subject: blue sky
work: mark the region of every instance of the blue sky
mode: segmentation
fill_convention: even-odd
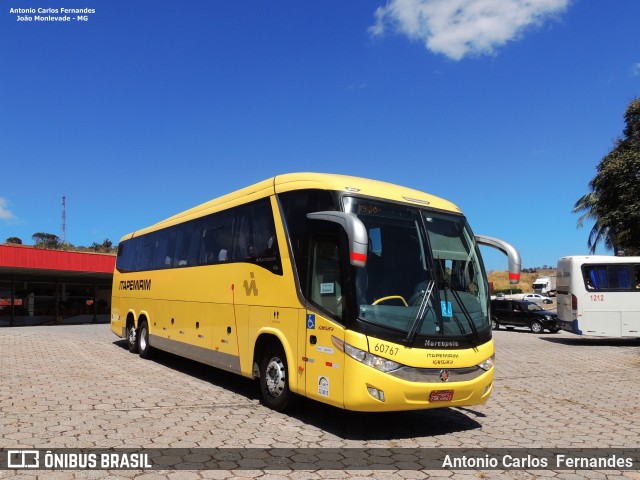
[[[504,238],[520,250],[524,266],[554,265],[560,256],[587,253],[586,241],[590,226],[576,230],[577,216],[570,213],[575,201],[586,192],[596,166],[622,133],[624,110],[640,92],[640,3],[636,0],[436,0],[342,1],[188,0],[180,2],[127,2],[116,0],[6,0],[0,14],[0,163],[3,175],[0,190],[0,241],[15,235],[29,245],[36,231],[61,235],[61,196],[66,195],[66,240],[78,246],[111,240],[212,198],[280,173],[299,171],[332,172],[373,178],[413,187],[448,199],[461,206],[476,233]],[[88,22],[52,23],[17,21],[10,8],[95,8]],[[507,261],[499,254],[483,248],[488,269],[505,269]]]

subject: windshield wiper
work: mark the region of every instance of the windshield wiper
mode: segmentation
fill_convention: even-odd
[[[470,327],[474,338],[477,342],[479,339],[477,329],[466,307],[462,301],[457,291],[453,289],[449,289],[458,303],[466,320]]]
[[[435,285],[435,281],[431,280],[428,284],[425,292],[420,304],[416,317],[413,322],[404,340],[404,343],[409,344],[413,343],[419,329],[425,316],[426,309],[431,296]]]

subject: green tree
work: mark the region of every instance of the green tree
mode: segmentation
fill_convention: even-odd
[[[109,239],[105,239],[102,244],[103,251],[108,252],[112,251],[113,249],[113,244]]]
[[[617,141],[613,148],[599,163],[595,177],[590,182],[591,191],[576,202],[573,213],[584,213],[578,220],[578,226],[582,225],[585,219],[594,220],[594,225],[588,239],[588,246],[593,254],[597,244],[601,242],[616,252],[623,251],[627,255],[640,255],[640,182],[640,99],[635,99],[629,105],[624,116],[626,125],[621,139]]]
[[[94,251],[96,252],[107,253],[111,253],[115,251],[113,244],[109,239],[106,239],[100,244],[96,242],[93,242],[89,248],[89,249]]]
[[[39,232],[32,235],[32,239],[33,239],[36,247],[42,248],[55,249],[60,246],[60,240],[58,236],[53,234]]]
[[[16,237],[10,237],[6,239],[6,243],[15,244],[22,244],[22,240],[20,238]]]
[[[577,222],[578,228],[582,228],[585,221],[593,221],[594,223],[587,240],[587,245],[591,254],[596,253],[597,244],[604,243],[605,247],[610,249],[616,251],[616,247],[607,227],[603,226],[601,220],[596,215],[598,198],[596,193],[591,191],[579,199],[575,204],[572,213],[582,213]]]

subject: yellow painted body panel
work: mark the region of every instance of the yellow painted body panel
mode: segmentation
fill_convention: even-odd
[[[262,328],[273,328],[270,315],[276,305],[280,305],[279,311],[300,308],[292,275],[277,276],[259,266],[242,263],[226,264],[178,269],[171,269],[122,274],[116,272],[114,277],[111,327],[115,334],[121,335],[126,323],[127,312],[132,312],[137,325],[141,314],[145,315],[149,325],[149,334],[196,345],[249,359],[249,363],[242,366],[243,373],[250,374],[251,368],[249,354],[249,338],[256,338]],[[147,280],[151,282],[151,290],[120,291],[120,280],[125,278],[135,280]],[[252,284],[256,286],[257,294],[250,288]],[[287,331],[282,324],[275,327]]]
[[[313,399],[339,407],[343,409],[345,396],[349,394],[344,378],[345,372],[344,353],[337,348],[332,341],[332,337],[343,339],[346,331],[343,326],[309,310],[303,320],[306,327],[306,335],[304,351],[305,362],[301,362],[305,369],[305,376],[306,396]],[[314,329],[309,328],[309,315],[314,316]],[[316,338],[314,342],[310,340],[312,336]]]
[[[351,331],[305,306],[298,294],[284,229],[275,197],[276,193],[306,188],[342,191],[415,205],[419,204],[456,213],[461,212],[454,204],[422,192],[382,182],[340,175],[299,173],[277,176],[185,211],[149,227],[124,236],[124,240],[265,197],[270,196],[282,266],[282,275],[276,275],[260,266],[248,263],[233,263],[126,273],[114,272],[111,329],[117,336],[124,337],[127,316],[131,314],[137,326],[143,317],[148,321],[149,334],[163,341],[175,341],[181,345],[198,347],[198,351],[219,354],[230,363],[221,366],[247,377],[253,377],[255,347],[261,335],[274,335],[282,343],[288,363],[290,389],[295,393],[343,408],[365,411],[390,411],[480,404],[486,401],[491,391],[493,368],[474,380],[445,385],[456,390],[452,402],[428,403],[429,392],[442,389],[442,384],[406,381],[357,362],[340,350],[333,342],[334,337],[360,349],[414,368],[459,368],[477,365],[493,354],[493,342],[468,350],[408,348]],[[385,402],[374,399],[367,391],[367,385],[385,391]],[[136,282],[149,282],[150,289],[130,289],[126,286]],[[314,316],[314,328],[309,328],[309,314]],[[456,358],[438,356],[455,352]],[[451,363],[439,363],[444,359]]]
[[[488,399],[492,389],[494,367],[476,379],[462,382],[422,382],[406,381],[389,374],[378,371],[344,355],[345,373],[345,384],[350,386],[345,402],[344,408],[360,411],[391,411],[436,408],[484,404]],[[439,370],[471,367],[479,364],[494,354],[494,344],[492,340],[475,348],[461,349],[410,348],[396,343],[381,340],[348,330],[345,336],[345,342],[357,348],[414,368]],[[449,402],[429,402],[429,393],[434,390],[454,390],[453,400]],[[383,391],[385,395],[385,402],[374,399],[367,391],[367,385]]]
[[[366,366],[348,357],[345,366],[345,384],[350,386],[344,408],[357,411],[390,411],[413,410],[449,407],[478,405],[486,402],[491,394],[494,371],[493,367],[483,375],[473,380],[463,382],[447,383],[432,383],[412,382],[400,379]],[[430,392],[441,390],[454,390],[453,401],[443,402],[429,402]],[[368,386],[376,388],[384,392],[385,402],[374,399],[367,391]]]

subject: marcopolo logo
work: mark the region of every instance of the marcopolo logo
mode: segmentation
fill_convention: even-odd
[[[446,341],[436,340],[438,341],[430,340],[426,340],[424,344],[425,347],[439,348],[443,348],[458,347],[460,342],[451,340],[452,341]]]
[[[119,290],[151,290],[151,279],[140,279],[138,280],[124,280],[119,282]]]

